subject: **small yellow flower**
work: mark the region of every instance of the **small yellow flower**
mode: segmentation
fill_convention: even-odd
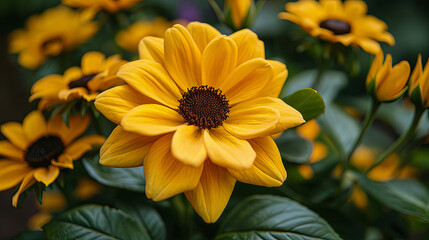
[[[68,102],[74,99],[84,98],[87,101],[93,101],[99,93],[104,90],[122,83],[122,82],[116,75],[118,69],[127,61],[121,60],[119,55],[112,56],[106,59],[103,53],[95,52],[87,52],[82,58],[81,63],[81,67],[72,67],[65,71],[63,76],[55,74],[47,76],[36,82],[31,89],[30,101],[40,98],[39,109],[44,109],[60,103]]]
[[[409,93],[413,102],[419,106],[425,108],[429,108],[429,58],[426,64],[423,71],[422,68],[422,58],[420,54],[419,54],[417,63],[411,75],[409,87],[410,87]]]
[[[410,74],[410,67],[408,61],[402,61],[396,65],[392,69],[392,56],[388,53],[383,65],[383,60],[384,56],[381,50],[376,56],[373,62],[369,72],[367,76],[366,83],[367,88],[368,92],[380,102],[387,102],[395,100],[401,96],[407,89],[406,85]]]
[[[286,66],[280,62],[265,60],[263,44],[254,33],[247,29],[235,33],[229,36],[224,36],[208,24],[194,22],[185,27],[179,24],[167,30],[164,38],[147,37],[142,40],[139,53],[142,59],[125,64],[118,72],[118,76],[125,80],[129,85],[115,87],[100,94],[95,101],[95,107],[108,118],[119,125],[112,133],[100,151],[100,163],[107,166],[118,167],[133,167],[143,165],[146,179],[146,196],[155,201],[160,201],[183,192],[199,215],[207,222],[216,222],[228,202],[236,181],[265,186],[281,186],[287,176],[277,147],[271,136],[305,122],[301,114],[296,110],[277,98],[287,75]]]
[[[232,19],[235,29],[239,29],[243,27],[245,21],[248,15],[249,10],[252,4],[253,4],[253,0],[226,0],[225,3],[225,8],[229,8],[230,10]]]
[[[163,18],[157,18],[151,21],[140,21],[133,24],[126,29],[121,31],[117,33],[116,37],[116,41],[119,46],[129,51],[133,52],[137,52],[139,43],[142,38],[148,36],[160,37],[164,37],[164,32],[174,24]]]
[[[128,9],[132,7],[136,4],[142,1],[143,0],[62,0],[62,3],[69,6],[79,8],[87,8],[92,9],[96,11],[103,10],[105,10],[112,13],[121,10]]]
[[[379,43],[376,41],[385,42],[392,46],[395,42],[393,37],[390,33],[386,32],[387,26],[384,22],[372,16],[366,15],[367,11],[367,6],[365,2],[360,0],[346,0],[344,3],[340,0],[320,0],[320,2],[312,0],[300,0],[299,2],[286,3],[286,12],[279,13],[279,18],[288,20],[297,24],[312,36],[336,43],[341,43],[346,46],[358,46],[368,53],[375,54],[381,50]]]
[[[18,200],[20,194],[37,181],[43,183],[46,187],[53,183],[60,173],[60,169],[65,168],[73,169],[73,161],[78,159],[86,152],[92,149],[92,146],[102,144],[105,139],[103,136],[95,135],[88,135],[75,140],[79,136],[86,130],[89,124],[89,117],[81,118],[80,115],[72,116],[69,120],[69,128],[58,114],[47,122],[40,111],[32,111],[24,120],[23,124],[12,122],[6,123],[1,126],[1,132],[9,140],[4,140],[0,141],[0,155],[7,159],[0,159],[0,192],[21,183],[19,189],[13,197],[12,205],[16,207]]]
[[[18,60],[19,64],[30,69],[35,69],[44,63],[46,59],[52,56],[56,56],[65,51],[68,51],[85,42],[94,35],[98,29],[98,25],[94,22],[90,21],[88,14],[74,11],[64,6],[61,6],[46,10],[43,14],[33,16],[28,19],[26,23],[26,29],[21,29],[13,31],[10,35],[10,44],[9,49],[11,53],[20,53]]]

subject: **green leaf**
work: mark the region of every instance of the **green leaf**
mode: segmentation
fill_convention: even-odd
[[[123,212],[106,206],[92,205],[85,205],[71,210],[61,215],[43,226],[44,233],[47,239],[64,240],[71,240],[78,239],[82,240],[103,239],[127,239],[131,240],[140,239],[150,239],[148,234],[134,218]]]
[[[381,182],[373,181],[369,179],[361,173],[353,172],[353,174],[366,192],[384,204],[397,211],[402,213],[418,217],[424,221],[429,222],[429,191],[419,182],[411,180],[396,180]]]
[[[296,202],[287,198],[267,195],[256,195],[246,199],[236,206],[225,219],[220,228],[220,233],[216,238],[217,240],[238,239],[266,240],[270,239],[313,240],[336,240],[341,239],[338,235],[326,221],[310,210]]]
[[[312,144],[308,141],[299,136],[295,131],[285,131],[280,137],[275,140],[280,152],[283,159],[290,162],[299,164],[307,163],[312,151]]]
[[[324,112],[325,108],[325,104],[321,96],[313,89],[305,88],[306,89],[301,89],[283,99],[286,103],[293,107],[301,113],[306,121],[310,120],[317,117]]]
[[[98,162],[98,156],[91,159],[87,158],[83,159],[83,164],[89,175],[97,181],[102,184],[113,187],[144,193],[145,189],[145,180],[143,171],[143,167],[129,168],[114,168],[100,165]]]
[[[146,230],[150,236],[150,239],[155,240],[166,240],[166,228],[164,223],[161,217],[155,209],[148,205],[144,203],[143,199],[130,198],[132,199],[121,200],[115,205],[122,210],[135,218],[140,224]]]

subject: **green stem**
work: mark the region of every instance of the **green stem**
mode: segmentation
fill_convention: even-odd
[[[424,112],[424,109],[416,109],[413,120],[409,128],[405,134],[404,134],[395,142],[384,152],[382,154],[378,159],[366,172],[366,174],[367,174],[376,167],[380,164],[391,154],[397,150],[406,142],[412,138],[416,130],[420,120]]]

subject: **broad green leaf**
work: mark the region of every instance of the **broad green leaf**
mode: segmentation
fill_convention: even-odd
[[[217,240],[240,239],[265,240],[272,239],[299,240],[318,240],[322,239],[327,240],[336,240],[341,239],[338,235],[326,221],[307,208],[292,200],[282,197],[267,195],[256,195],[246,199],[236,206],[225,219],[220,228],[220,233],[216,238]]]
[[[143,199],[130,198],[132,199],[122,200],[118,201],[116,204],[117,207],[135,218],[140,224],[146,230],[150,236],[151,240],[166,240],[166,228],[164,223],[157,211],[149,205],[145,204]]]
[[[121,239],[125,240],[146,239],[150,239],[150,237],[144,228],[133,218],[129,215],[123,212],[106,206],[92,205],[85,205],[71,210],[59,216],[43,226],[46,238],[49,240],[72,240],[77,239],[81,240],[104,239]]]
[[[98,157],[96,157],[91,159],[87,158],[83,159],[83,164],[89,175],[93,178],[100,183],[108,186],[140,192],[144,193],[145,189],[145,180],[143,171],[143,167],[129,168],[114,168],[100,165],[98,162]]]
[[[301,164],[308,162],[310,156],[312,151],[312,144],[308,141],[302,138],[294,131],[285,131],[280,137],[275,140],[280,152],[283,159],[290,162]]]
[[[429,192],[424,185],[419,182],[411,180],[396,180],[381,182],[369,180],[366,176],[356,172],[352,173],[361,185],[365,191],[384,204],[401,213],[418,217],[424,221],[429,222]]]
[[[306,121],[310,120],[317,117],[325,111],[325,104],[321,96],[313,89],[305,88],[306,89],[301,89],[288,96],[283,99],[286,103],[293,107],[301,113]]]

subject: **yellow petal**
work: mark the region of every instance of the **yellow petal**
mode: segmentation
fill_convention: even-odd
[[[96,74],[100,73],[103,69],[104,59],[105,61],[105,55],[99,52],[93,51],[87,53],[83,55],[81,62],[81,66],[83,75],[87,75]]]
[[[225,0],[225,5],[229,7],[231,12],[231,15],[234,25],[235,28],[238,29],[242,27],[247,16],[251,5],[253,2],[253,0],[239,0],[241,1],[233,0]]]
[[[28,114],[25,118],[23,122],[23,128],[28,140],[32,143],[39,139],[42,136],[47,134],[47,125],[44,117],[42,113],[42,112],[36,110]]]
[[[199,167],[205,161],[207,157],[207,153],[204,145],[203,136],[203,132],[204,131],[195,126],[192,125],[179,128],[174,134],[172,141],[172,153],[175,158],[185,164],[190,165],[194,167]]]
[[[280,119],[280,114],[277,110],[270,107],[261,106],[255,105],[250,105],[246,102],[242,102],[232,107],[228,118],[223,125],[226,130],[230,133],[239,138],[244,139],[249,139],[257,137],[268,136],[272,134],[268,130],[272,129],[275,125]]]
[[[25,49],[25,50],[22,51],[18,57],[18,63],[22,66],[26,68],[31,69],[33,70],[37,68],[45,62],[47,57],[37,51]]]
[[[252,59],[257,58],[265,58],[264,43],[258,39],[258,37],[255,33],[248,29],[244,29],[231,34],[230,37],[236,42],[238,49],[238,56],[237,65],[240,65],[245,62]]]
[[[105,137],[100,135],[89,135],[82,137],[72,143],[68,146],[66,148],[64,151],[66,153],[74,160],[75,160],[79,159],[82,155],[88,151],[90,151],[94,146],[101,145],[106,141]]]
[[[31,143],[30,142],[27,138],[24,130],[22,125],[20,123],[14,122],[8,122],[2,125],[1,126],[1,131],[4,136],[12,143],[16,146],[23,150],[26,150],[27,146]]]
[[[407,61],[403,61],[398,64],[394,66],[384,82],[379,87],[377,90],[377,98],[382,101],[386,101],[394,99],[400,96],[405,90],[406,85],[408,81],[408,78],[410,74],[410,66]]]
[[[69,118],[69,125],[68,128],[61,116],[57,115],[53,118],[48,121],[48,132],[55,135],[60,136],[63,141],[64,145],[66,146],[76,138],[86,131],[90,123],[90,119],[88,115],[87,115],[82,118],[80,114],[75,114]]]
[[[146,156],[150,149],[152,145],[159,137],[147,137],[137,134],[123,130],[120,126],[117,126],[112,132],[106,141],[103,145],[100,150],[100,164],[105,166],[122,168],[129,167],[135,167],[143,165],[143,160]]]
[[[424,102],[424,107],[427,108],[429,107],[429,59],[428,59],[425,65],[424,70],[422,74],[420,81],[419,79],[421,86],[420,84],[420,89],[423,102]]]
[[[179,89],[163,66],[156,62],[148,60],[138,60],[126,64],[121,67],[117,75],[128,83],[132,87],[144,95],[161,103],[172,108],[178,109],[178,100],[181,99],[181,94]]]
[[[0,191],[3,191],[12,187],[13,187],[18,184],[31,169],[26,162],[22,161],[17,161],[2,159],[0,159]]]
[[[197,187],[194,189],[185,193],[188,200],[192,205],[196,212],[208,223],[212,223],[216,221],[222,213],[226,206],[232,193],[236,180],[229,174],[227,170],[214,164],[209,161],[205,161],[204,167],[202,175]]]
[[[307,164],[303,164],[298,166],[298,171],[303,178],[307,180],[312,179],[314,176],[314,172],[311,166]]]
[[[249,141],[257,156],[252,167],[248,169],[240,170],[228,169],[232,176],[239,181],[250,184],[263,186],[270,187],[281,186],[285,180],[287,175],[281,159],[280,153],[274,140],[270,137],[265,137],[261,138],[256,138]]]
[[[162,38],[154,37],[150,36],[142,39],[139,43],[138,49],[140,59],[143,59],[155,61],[164,66],[164,39]]]
[[[67,153],[63,153],[56,159],[51,160],[51,164],[54,166],[61,168],[75,169],[74,168],[73,161],[72,157],[68,154]]]
[[[186,123],[178,112],[174,110],[164,106],[156,104],[146,104],[137,107],[132,110],[125,115],[121,121],[121,125],[124,130],[137,133],[146,136],[154,136],[163,134],[174,131]]]
[[[36,181],[34,178],[34,173],[36,170],[37,169],[33,170],[32,170],[26,174],[22,181],[22,182],[18,190],[14,195],[12,199],[12,205],[15,207],[17,207],[19,197],[22,192],[23,192],[36,182]]]
[[[374,55],[378,53],[381,49],[380,45],[377,41],[367,38],[362,38],[357,40],[358,45],[365,51],[369,53]]]
[[[46,185],[44,186],[48,186],[55,181],[58,176],[60,172],[58,167],[50,165],[48,169],[44,167],[36,169],[35,174],[34,172],[34,177],[37,181],[42,182]]]
[[[68,84],[73,81],[77,80],[83,77],[83,74],[81,68],[77,67],[78,66],[74,66],[69,68],[64,72],[64,80],[66,84]]]
[[[177,24],[175,26],[167,30],[165,34],[164,46],[165,64],[168,71],[179,87],[184,91],[193,86],[201,86],[201,52],[186,28]]]
[[[372,63],[371,67],[367,76],[366,82],[367,86],[376,75],[379,70],[383,64],[384,54],[383,56],[383,51],[381,51],[377,53]]]
[[[413,91],[419,82],[419,79],[422,74],[422,61],[421,54],[419,54],[418,57],[418,59],[415,67],[410,77],[410,93]]]
[[[156,141],[151,148],[144,161],[144,171],[146,179],[146,194],[148,198],[156,201],[160,201],[166,199],[182,192],[194,189],[197,185],[203,169],[203,165],[197,168],[184,164],[173,157],[171,153],[171,143],[173,134],[168,134]]]
[[[202,84],[212,86],[216,88],[219,88],[222,82],[226,80],[228,76],[232,73],[236,66],[237,56],[237,46],[233,40],[225,36],[219,36],[208,44],[202,55]]]
[[[68,89],[68,87],[63,78],[61,75],[53,74],[45,77],[39,80],[32,86],[31,91],[32,94],[29,99],[30,102],[34,101],[34,100],[39,98],[48,99],[58,99],[58,95],[60,91]]]
[[[273,67],[266,60],[259,58],[253,59],[246,62],[236,68],[225,81],[223,81],[220,88],[224,93],[229,101],[229,105],[233,105],[239,102],[245,101],[256,97],[259,93],[273,77]]]
[[[6,140],[2,140],[1,142],[0,140],[0,156],[2,156],[16,160],[23,160],[24,153],[23,150],[22,150],[18,148],[14,145],[10,143],[10,142]]]
[[[268,61],[273,67],[274,72],[274,76],[263,89],[259,95],[259,96],[263,97],[265,96],[277,98],[279,96],[285,82],[288,75],[288,71],[285,64],[282,63],[277,61],[272,60],[268,60]]]
[[[255,160],[256,154],[247,140],[243,140],[236,137],[227,132],[222,126],[217,128],[208,130],[209,129],[204,129],[204,142],[209,157],[212,162],[220,166],[228,168],[237,169],[243,169],[250,168]]]
[[[384,63],[381,67],[379,71],[377,71],[376,76],[375,83],[377,89],[385,80],[392,69],[392,56],[389,54],[387,54]]]
[[[367,12],[367,6],[365,2],[363,1],[345,1],[344,4],[344,11],[347,16],[353,19],[353,18],[357,18],[361,16],[364,16]]]
[[[191,22],[186,27],[188,30],[193,39],[199,48],[201,53],[205,51],[204,50],[209,42],[210,42],[215,38],[220,35],[221,35],[221,33],[209,24],[197,22]]]

